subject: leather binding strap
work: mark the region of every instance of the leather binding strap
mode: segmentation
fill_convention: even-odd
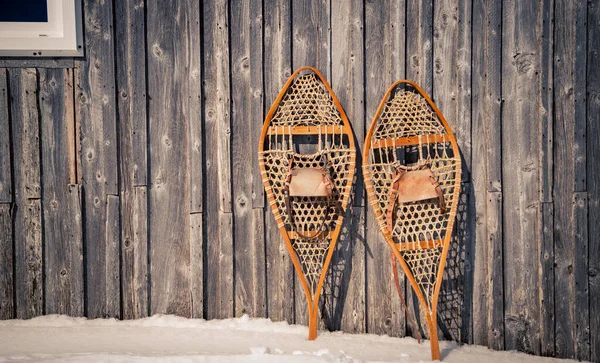
[[[301,238],[309,240],[316,240],[324,232],[324,228],[329,215],[329,208],[332,201],[333,191],[334,185],[327,171],[328,163],[326,162],[321,171],[322,180],[327,191],[327,199],[328,203],[326,207],[324,217],[323,215],[321,224],[317,232],[312,236],[308,236],[303,234],[296,228],[293,215],[293,205],[290,194],[290,185],[293,175],[293,158],[290,158],[288,162],[289,167],[285,182],[284,188],[283,192],[284,192],[285,207],[288,215],[290,224],[294,230]],[[339,208],[339,204],[336,204],[336,208]]]
[[[392,182],[390,187],[390,191],[388,197],[389,205],[386,214],[387,229],[391,232],[393,229],[393,218],[395,207],[397,202],[400,185],[401,180],[405,173],[410,173],[401,167],[397,167],[392,177]],[[445,215],[447,207],[446,209],[445,199],[443,193],[439,184],[432,174],[428,177],[431,183],[435,188],[437,196],[441,213]],[[423,167],[417,170],[429,169],[424,164]]]

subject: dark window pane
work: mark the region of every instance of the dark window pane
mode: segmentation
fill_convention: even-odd
[[[48,22],[48,9],[47,0],[0,0],[0,22]]]

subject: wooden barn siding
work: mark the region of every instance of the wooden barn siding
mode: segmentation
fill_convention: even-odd
[[[94,317],[138,318],[159,312],[191,317],[222,318],[247,314],[306,324],[306,307],[290,261],[264,197],[255,150],[264,115],[292,70],[302,65],[316,66],[327,77],[350,118],[360,153],[364,135],[382,95],[392,82],[403,77],[417,81],[433,98],[455,131],[464,162],[461,204],[440,299],[440,337],[527,353],[600,361],[600,227],[600,4],[596,1],[574,0],[349,1],[329,0],[228,0],[161,2],[154,0],[84,1],[86,57],[74,60],[0,59],[0,318],[7,319],[54,313]],[[402,336],[415,334],[403,313],[393,285],[389,254],[369,209],[359,171],[354,196],[323,293],[321,328]],[[407,301],[413,316],[419,305],[408,288]],[[420,332],[428,334],[423,319],[416,314]]]

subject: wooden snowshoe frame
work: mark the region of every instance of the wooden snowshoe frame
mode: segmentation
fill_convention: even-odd
[[[450,243],[459,200],[461,177],[461,160],[456,140],[444,117],[426,93],[416,83],[406,80],[402,80],[393,84],[382,99],[368,132],[363,149],[363,171],[367,194],[380,228],[395,257],[399,262],[418,298],[429,328],[432,360],[440,360],[436,313],[439,294]],[[442,212],[436,199],[395,204],[392,214],[394,219],[392,225],[388,225],[387,210],[391,205],[388,199],[394,171],[400,164],[408,170],[417,170],[425,166],[431,169],[441,187],[447,208],[446,213]]]
[[[309,316],[309,341],[317,337],[318,304],[326,274],[341,230],[342,224],[350,198],[355,171],[356,153],[351,126],[338,100],[328,83],[318,70],[311,67],[301,67],[292,74],[275,100],[265,119],[258,147],[259,165],[268,201],[306,296]],[[284,192],[285,183],[291,159],[294,168],[328,168],[334,186],[332,200],[316,197],[290,197],[289,202],[293,204],[293,223],[290,223]],[[311,154],[302,154],[297,151],[298,145],[293,138],[305,138],[310,135],[317,142],[318,152]]]

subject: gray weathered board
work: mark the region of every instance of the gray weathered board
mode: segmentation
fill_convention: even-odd
[[[330,82],[352,124],[360,153],[365,131],[385,90],[395,80],[406,78],[416,81],[432,96],[456,134],[464,164],[461,204],[440,299],[440,337],[502,349],[595,361],[600,361],[600,18],[598,1],[545,0],[534,2],[510,0],[361,1],[222,0],[165,2],[154,0],[84,2],[85,57],[72,59],[0,59],[0,319],[24,318],[57,312],[74,316],[136,318],[161,312],[191,317],[222,318],[247,314],[306,324],[305,306],[291,263],[265,199],[257,165],[256,145],[264,116],[292,70],[303,65],[317,66]],[[389,253],[370,210],[359,171],[352,204],[330,270],[322,303],[322,328],[393,335],[416,335],[407,321],[393,285]],[[414,295],[403,280],[408,306],[422,333],[426,332]]]

